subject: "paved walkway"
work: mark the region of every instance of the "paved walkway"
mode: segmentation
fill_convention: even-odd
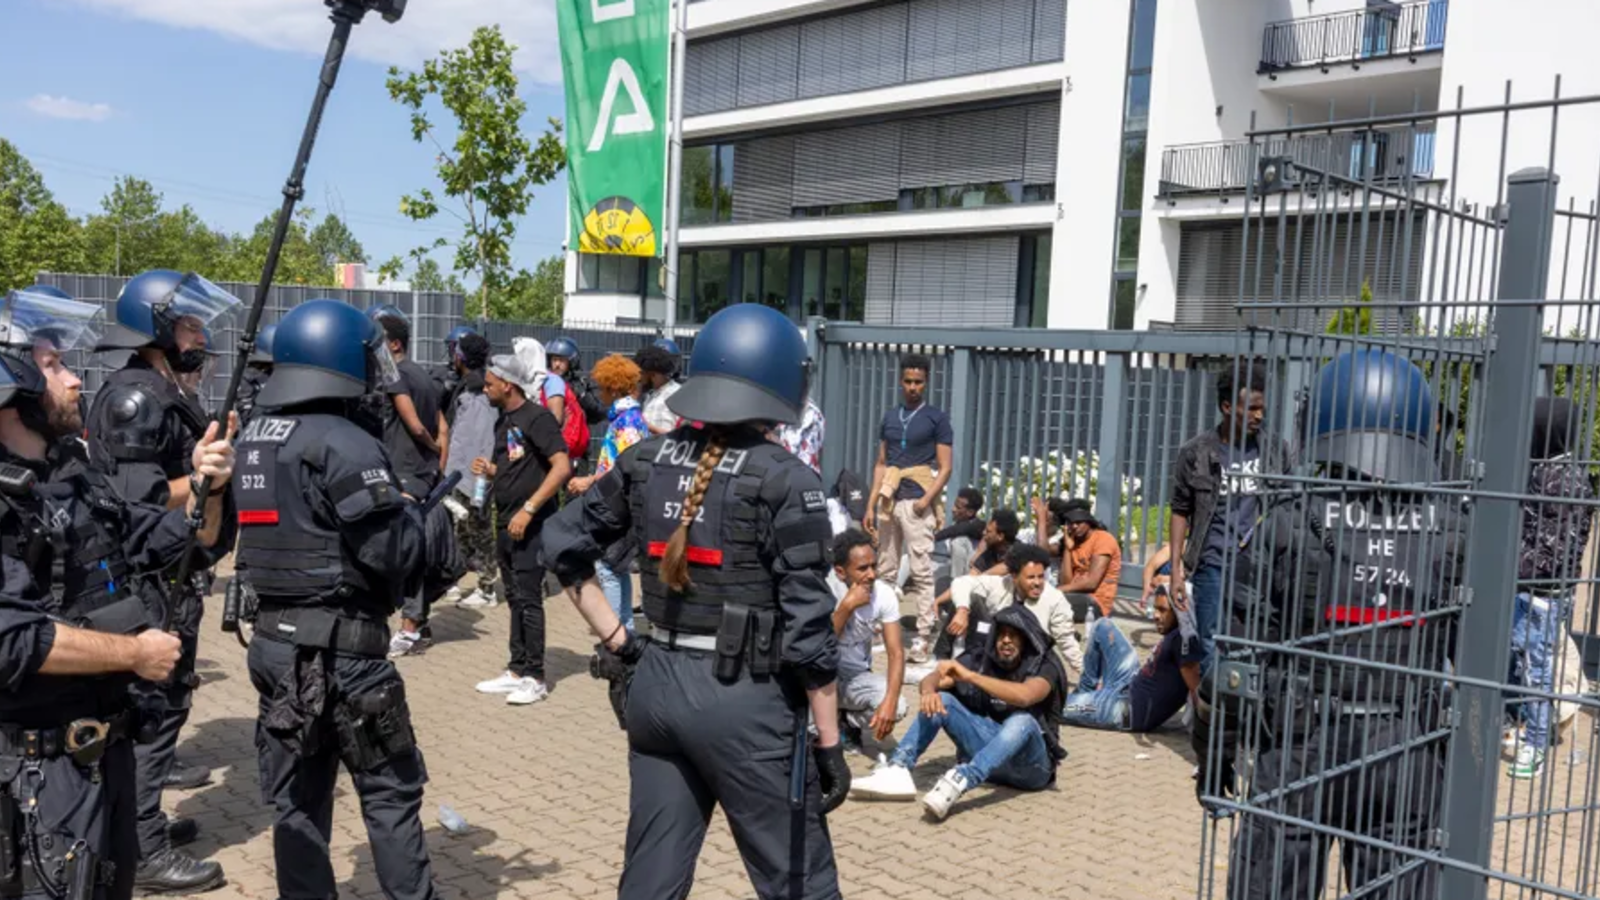
[[[424,811],[437,882],[446,898],[614,898],[621,864],[627,804],[626,743],[610,712],[602,685],[586,673],[591,641],[568,602],[553,597],[549,607],[548,662],[553,692],[545,702],[517,709],[473,691],[473,683],[496,674],[504,664],[507,624],[504,606],[476,612],[447,605],[436,612],[434,630],[439,643],[424,655],[400,661],[430,776]],[[1149,738],[1064,728],[1068,751],[1056,788],[1032,795],[983,787],[967,795],[941,825],[923,820],[919,805],[848,803],[830,818],[845,895],[853,900],[990,897],[1157,900],[1195,897],[1201,833],[1184,735],[1176,730]],[[204,831],[194,850],[222,861],[231,883],[207,897],[260,899],[275,897],[269,811],[259,800],[253,734],[256,706],[241,647],[215,629],[219,611],[214,597],[201,648],[203,685],[179,753],[215,768],[215,782],[196,791],[169,793],[168,808],[198,818]],[[342,775],[331,851],[343,898],[381,898],[355,796]],[[693,898],[749,900],[753,896],[728,830],[718,815],[701,856]],[[929,787],[953,760],[954,747],[941,737],[915,773],[920,787]],[[439,804],[448,804],[470,822],[471,832],[454,837],[436,824]],[[1153,646],[1154,630],[1129,622],[1139,645]],[[859,776],[869,769],[859,756],[852,763]]]

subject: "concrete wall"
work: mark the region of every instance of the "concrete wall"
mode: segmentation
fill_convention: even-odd
[[[1068,12],[1065,51],[1066,83],[1063,88],[1060,152],[1057,173],[1057,211],[1053,235],[1048,326],[1052,328],[1108,328],[1116,214],[1130,6],[1128,0],[1071,3]]]

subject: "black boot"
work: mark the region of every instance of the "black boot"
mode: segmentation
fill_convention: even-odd
[[[135,872],[134,882],[137,892],[151,894],[190,894],[214,889],[223,885],[225,880],[221,865],[214,861],[197,859],[182,850],[169,847],[140,862]]]
[[[170,817],[167,822],[166,831],[169,844],[174,847],[185,846],[198,838],[199,828],[197,821],[190,817]]]
[[[211,781],[211,772],[207,767],[181,762],[175,760],[163,784],[164,788],[183,790],[190,790],[203,786]]]

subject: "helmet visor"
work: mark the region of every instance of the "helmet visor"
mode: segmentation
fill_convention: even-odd
[[[169,299],[167,313],[174,319],[193,317],[203,329],[213,326],[220,320],[236,312],[242,305],[241,300],[198,274],[189,272],[180,282]]]
[[[373,341],[369,348],[374,369],[373,374],[376,386],[383,387],[396,383],[400,378],[397,365],[387,344],[382,338],[381,330],[378,338]]]
[[[38,340],[48,340],[60,353],[93,346],[98,342],[103,328],[104,312],[102,306],[20,289],[7,294],[0,309],[0,344],[15,347],[32,347]]]

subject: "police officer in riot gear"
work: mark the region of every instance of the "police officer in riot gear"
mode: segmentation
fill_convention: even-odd
[[[207,414],[187,384],[208,362],[206,331],[236,310],[241,301],[197,274],[158,269],[135,276],[125,285],[116,302],[115,321],[108,324],[100,350],[133,350],[123,368],[110,374],[94,398],[88,418],[90,460],[126,500],[180,507],[197,484],[188,461],[195,442],[206,428]],[[152,742],[137,746],[139,829],[142,862],[138,878],[140,888],[152,892],[191,891],[223,880],[221,864],[198,860],[173,845],[194,839],[195,829],[191,820],[170,821],[160,807],[163,787],[195,787],[209,780],[209,771],[197,766],[179,766],[175,757],[178,734],[187,720],[197,679],[194,670],[207,573],[196,571],[189,584],[175,585],[176,565],[164,571],[139,571],[137,589],[156,614],[171,604],[170,620],[186,644],[184,657],[170,683],[147,686],[150,703],[164,702],[168,710]]]
[[[441,401],[441,408],[448,410],[460,385],[460,377],[456,364],[456,350],[460,340],[467,335],[476,333],[469,325],[458,325],[447,334],[445,341],[446,352],[444,361],[430,368],[429,373],[438,388]]]
[[[1445,720],[1443,684],[1370,664],[1442,671],[1453,653],[1466,521],[1453,499],[1415,488],[1440,481],[1433,445],[1435,403],[1425,375],[1411,362],[1383,349],[1357,349],[1334,357],[1314,380],[1305,411],[1315,482],[1268,484],[1270,502],[1247,557],[1236,559],[1223,633],[1251,640],[1250,645],[1220,641],[1219,675],[1204,681],[1193,740],[1202,764],[1202,792],[1225,796],[1234,792],[1240,743],[1255,753],[1241,830],[1233,840],[1230,898],[1302,898],[1323,896],[1331,828],[1425,852],[1432,852],[1446,752],[1437,730]],[[1340,847],[1345,890],[1390,898],[1436,897],[1438,868],[1354,839]]]
[[[260,606],[248,656],[250,677],[261,699],[258,723],[263,800],[275,806],[274,846],[279,894],[284,897],[334,897],[337,891],[328,851],[337,770],[342,761],[361,799],[378,879],[386,896],[398,900],[431,900],[436,896],[419,813],[427,773],[412,729],[403,680],[386,655],[390,638],[386,620],[419,585],[423,570],[423,528],[418,506],[404,497],[373,420],[358,425],[360,398],[396,375],[381,328],[358,310],[337,300],[317,299],[294,308],[280,321],[274,340],[274,370],[258,398],[259,410],[240,434],[239,562],[248,567]]]
[[[571,337],[559,336],[548,343],[545,348],[550,371],[562,377],[577,400],[589,424],[593,425],[607,421],[609,407],[601,401],[597,387],[583,370],[578,346]]]
[[[762,435],[774,423],[796,422],[805,407],[808,353],[792,323],[770,307],[742,303],[716,313],[698,335],[689,381],[669,402],[682,420],[704,423],[704,428],[685,426],[630,447],[596,486],[567,504],[543,530],[547,558],[601,642],[593,668],[613,681],[613,704],[629,736],[631,793],[621,900],[685,898],[714,803],[722,804],[759,898],[838,898],[837,872],[824,815],[845,798],[850,779],[837,729],[837,646],[830,620],[834,600],[826,585],[828,526],[824,493],[816,472]],[[640,573],[651,637],[636,638],[616,620],[593,575],[606,547],[627,535],[648,552]],[[819,732],[816,749],[807,747],[808,708]]]
[[[189,545],[189,516],[195,504],[204,505],[196,551],[207,566],[231,546],[233,519],[229,488],[234,454],[213,423],[197,442],[190,463],[218,489],[204,501],[191,497],[177,509],[122,499],[106,477],[88,465],[76,436],[81,433],[80,380],[62,364],[62,353],[93,345],[102,310],[52,293],[17,291],[0,301],[0,593],[0,629],[6,633],[0,664],[0,896],[58,900],[123,900],[132,896],[139,846],[136,833],[134,736],[142,730],[131,687],[136,677],[158,683],[168,679],[181,653],[181,640],[158,629],[146,603],[131,590],[131,573],[174,564]]]

